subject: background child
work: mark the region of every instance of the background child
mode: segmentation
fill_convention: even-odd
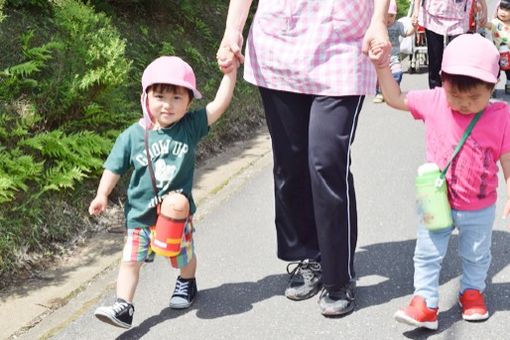
[[[397,9],[397,5],[395,0],[391,0],[389,6],[387,16],[387,28],[390,42],[392,46],[391,51],[390,66],[392,74],[397,83],[400,84],[403,76],[402,67],[400,60],[400,37],[404,37],[411,36],[415,31],[414,25],[416,25],[417,21],[413,22],[413,26],[406,25],[400,21],[396,21]],[[384,101],[384,98],[378,86],[376,90],[376,95],[373,100],[374,103],[380,103]]]
[[[504,55],[501,59],[500,66],[504,71],[506,75],[505,93],[510,95],[510,69],[508,52],[510,47],[510,0],[501,0],[497,8],[496,17],[486,24],[486,28],[490,29],[493,42],[500,52],[504,52],[506,49],[506,64],[502,63],[505,59]]]
[[[134,310],[133,299],[139,277],[141,265],[150,256],[151,233],[150,229],[157,221],[156,205],[161,202],[161,215],[169,227],[185,227],[180,252],[176,257],[169,257],[172,266],[180,269],[174,292],[170,300],[170,308],[188,308],[193,302],[197,291],[195,278],[196,260],[192,235],[193,229],[191,218],[196,209],[191,192],[195,162],[195,151],[198,141],[208,133],[208,126],[217,120],[227,108],[231,100],[236,80],[236,68],[224,75],[214,100],[201,109],[188,112],[192,98],[202,98],[196,87],[195,75],[191,67],[179,57],[164,56],[156,59],[145,70],[142,77],[143,91],[141,101],[144,118],[127,128],[117,139],[105,163],[105,168],[97,191],[97,195],[90,204],[89,213],[95,215],[100,214],[106,209],[109,195],[121,176],[129,169],[133,170],[127,193],[125,208],[127,235],[117,281],[116,300],[112,306],[100,307],[94,313],[101,320],[116,326],[127,328],[131,326]],[[148,160],[144,136],[148,129],[148,147],[150,158],[154,171],[155,189],[148,167]]]
[[[437,329],[439,276],[442,262],[447,250],[449,238],[455,227],[459,230],[459,253],[462,259],[463,273],[460,283],[459,302],[464,320],[483,320],[489,317],[482,293],[486,286],[485,282],[491,259],[491,236],[495,210],[498,167],[496,163],[500,161],[507,184],[507,193],[510,193],[510,114],[508,104],[500,102],[488,102],[496,83],[499,70],[499,53],[492,43],[478,34],[464,34],[456,38],[446,47],[443,58],[441,75],[443,86],[428,90],[411,91],[406,94],[401,92],[387,65],[388,58],[377,44],[373,44],[369,53],[376,68],[382,90],[388,105],[401,110],[410,111],[414,118],[424,120],[426,135],[426,161],[436,163],[441,169],[445,167],[465,130],[476,113],[483,110],[482,115],[446,174],[448,185],[448,196],[452,210],[453,226],[433,232],[425,229],[423,222],[419,225],[414,258],[414,294],[409,306],[395,314],[396,320],[416,326]],[[510,202],[507,198],[503,214],[506,218],[510,210]]]

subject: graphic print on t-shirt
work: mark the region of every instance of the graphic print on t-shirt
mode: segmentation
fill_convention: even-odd
[[[159,159],[155,162],[154,167],[155,177],[157,182],[156,184],[158,188],[163,188],[168,185],[169,185],[175,174],[176,169],[176,165],[167,165],[165,161],[163,159]]]

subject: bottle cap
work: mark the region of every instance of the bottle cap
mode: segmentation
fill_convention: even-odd
[[[418,176],[423,175],[427,173],[436,172],[441,171],[436,163],[425,163],[418,168]]]

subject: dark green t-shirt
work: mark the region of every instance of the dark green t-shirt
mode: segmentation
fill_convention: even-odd
[[[158,130],[149,130],[149,150],[155,175],[159,200],[163,199],[169,192],[175,191],[182,192],[190,200],[190,214],[194,213],[196,209],[191,193],[195,163],[195,150],[198,143],[208,132],[207,114],[205,108],[200,110],[188,112],[181,120],[170,127]],[[144,141],[144,129],[139,123],[135,123],[121,133],[114,144],[113,148],[104,165],[105,168],[119,175],[123,174],[132,167],[133,171],[127,192],[127,201],[125,205],[125,212],[127,228],[147,227],[154,225],[156,220],[156,205],[157,201],[151,181]]]

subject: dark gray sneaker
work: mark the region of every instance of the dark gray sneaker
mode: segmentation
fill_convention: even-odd
[[[352,281],[346,285],[341,290],[332,292],[325,289],[322,292],[318,301],[321,312],[324,316],[328,316],[330,317],[346,315],[354,310],[355,302],[355,292],[356,282]]]
[[[194,301],[197,294],[197,287],[195,278],[189,279],[185,279],[180,276],[179,275],[176,281],[175,289],[171,298],[169,306],[173,309],[185,309],[191,306]]]
[[[318,262],[308,259],[297,262],[289,263],[287,267],[287,271],[290,276],[288,285],[285,291],[285,296],[292,300],[302,300],[310,298],[319,292],[322,286],[321,275],[321,266]],[[292,265],[296,265],[293,270],[289,270]]]
[[[98,319],[102,321],[118,327],[126,328],[130,328],[132,323],[134,311],[134,306],[122,299],[118,298],[112,306],[104,306],[100,307],[95,310],[94,314]]]

